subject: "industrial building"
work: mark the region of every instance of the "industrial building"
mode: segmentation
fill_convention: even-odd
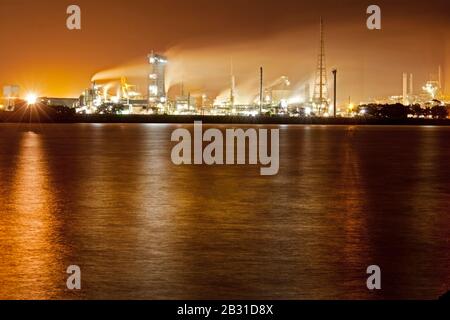
[[[287,76],[282,76],[269,85],[264,85],[263,67],[260,71],[260,85],[259,92],[245,92],[246,99],[242,99],[242,93],[237,88],[237,79],[234,73],[232,62],[228,88],[218,97],[207,97],[206,94],[197,92],[193,95],[189,92],[184,92],[184,83],[181,84],[181,91],[179,95],[169,97],[166,85],[166,70],[170,61],[166,56],[153,52],[147,56],[150,69],[145,92],[141,94],[137,87],[128,83],[127,78],[121,78],[120,87],[115,93],[111,94],[111,88],[108,84],[92,83],[90,88],[85,91],[77,103],[77,112],[90,113],[108,112],[103,105],[117,105],[124,106],[119,109],[122,114],[163,114],[192,115],[196,114],[207,115],[233,115],[254,116],[260,114],[276,114],[294,116],[301,115],[326,117],[334,113],[338,116],[355,116],[355,106],[349,97],[349,103],[339,107],[332,104],[329,96],[328,73],[326,62],[324,21],[320,18],[318,57],[314,81],[308,82],[300,87],[292,88],[291,83]],[[432,103],[444,103],[445,101],[442,70],[440,66],[436,75],[431,75],[429,80],[421,87],[414,85],[414,74],[405,72],[402,76],[402,92],[398,95],[376,100],[374,103],[414,105],[428,106]],[[334,92],[336,96],[336,85]]]
[[[266,114],[297,114],[302,109],[311,109],[308,114],[321,115],[327,115],[329,106],[327,76],[327,72],[325,60],[325,48],[324,25],[322,18],[320,24],[320,42],[316,80],[314,88],[314,95],[311,99],[310,86],[309,82],[305,87],[305,93],[295,93],[287,76],[282,76],[272,84],[264,87],[263,80],[263,68],[261,68],[260,91],[254,93],[254,100],[246,104],[242,104],[237,93],[237,80],[233,70],[233,62],[231,68],[229,88],[229,93],[219,98],[209,98],[205,94],[197,93],[195,97],[189,93],[185,93],[183,87],[181,94],[175,97],[169,98],[166,86],[166,72],[167,66],[170,62],[166,56],[153,52],[147,56],[150,69],[148,76],[146,93],[142,94],[124,78],[121,79],[120,89],[114,94],[110,93],[111,88],[106,84],[93,82],[90,87],[81,96],[76,106],[78,112],[87,113],[95,113],[102,112],[104,105],[113,104],[124,106],[122,113],[137,114],[180,114],[240,115],[253,116],[261,113]],[[247,92],[246,97],[253,96]]]
[[[438,66],[436,74],[431,74],[429,78],[426,82],[421,88],[421,90],[416,92],[414,88],[414,74],[403,73],[402,80],[402,95],[390,97],[390,102],[401,103],[404,105],[426,105],[432,102],[445,101],[443,81],[442,70],[441,66]]]
[[[265,89],[265,94],[264,105],[269,106],[276,109],[281,112],[286,112],[288,107],[289,100],[293,93],[291,88],[291,84],[289,80],[286,76],[283,76],[276,81],[275,81],[273,85]]]
[[[144,98],[142,94],[137,91],[134,85],[129,84],[126,78],[122,77],[120,80],[120,86],[117,88],[113,88],[108,84],[100,84],[94,81],[91,84],[90,88],[85,90],[76,103],[77,112],[91,114],[98,113],[102,106],[115,104],[122,106],[121,113],[124,114],[137,114],[145,112],[148,108],[148,101]],[[113,95],[111,92],[112,89],[116,89]]]
[[[77,105],[79,101],[79,99],[73,98],[55,98],[47,97],[43,97],[39,99],[39,102],[48,106],[64,106],[70,108],[76,108]]]
[[[20,90],[21,92],[20,86],[16,85],[7,85],[3,87],[3,97],[0,102],[0,109],[6,111],[13,111],[15,104],[16,101],[20,95]]]
[[[151,68],[151,71],[149,75],[149,79],[148,94],[149,104],[151,108],[155,108],[162,112],[166,111],[167,94],[166,90],[165,83],[166,66],[168,61],[166,57],[156,54],[153,51],[148,57]]]

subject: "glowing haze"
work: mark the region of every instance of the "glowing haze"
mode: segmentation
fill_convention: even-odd
[[[103,81],[113,87],[117,85],[121,77],[127,77],[130,82],[138,85],[138,90],[145,92],[148,67],[146,56],[152,50],[167,55],[170,61],[167,78],[169,94],[178,95],[183,81],[186,92],[196,95],[205,94],[212,96],[229,94],[231,67],[236,78],[238,102],[247,103],[258,94],[259,67],[264,66],[266,86],[283,76],[288,77],[293,87],[303,94],[303,86],[314,78],[318,48],[318,22],[321,15],[326,23],[326,40],[327,62],[330,73],[333,66],[339,69],[340,100],[347,100],[350,95],[354,101],[401,93],[401,72],[414,73],[416,91],[442,64],[448,89],[450,82],[449,1],[377,1],[382,9],[383,31],[369,31],[366,27],[366,10],[368,3],[353,0],[316,2],[297,0],[257,0],[241,1],[171,0],[155,2],[141,0],[117,1],[113,0],[77,1],[82,10],[82,31],[70,31],[65,28],[66,9],[70,2],[57,0],[23,1],[3,0],[0,4],[0,40],[3,45],[0,55],[0,85],[17,84],[26,90],[49,96],[78,96],[91,80]]]

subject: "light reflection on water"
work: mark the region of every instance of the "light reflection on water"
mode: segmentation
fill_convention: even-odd
[[[42,147],[41,135],[30,132],[21,134],[17,141],[18,143],[17,154],[10,168],[12,180],[8,186],[2,184],[3,190],[0,231],[1,247],[0,253],[2,288],[0,297],[19,299],[27,297],[27,292],[33,292],[36,299],[50,299],[57,296],[58,286],[60,289],[63,278],[52,271],[61,269],[64,246],[58,230],[57,202],[53,195],[53,191],[47,166],[46,156]]]
[[[175,167],[170,161],[170,133],[180,125],[44,125],[36,126],[0,125],[0,298],[10,299],[101,298],[173,299],[282,298],[286,299],[353,298],[435,298],[448,289],[450,272],[448,203],[450,199],[450,128],[380,127],[286,126],[280,133],[281,164],[279,176],[259,177],[259,167]],[[369,293],[365,288],[367,265],[379,264],[383,271],[383,292]],[[73,263],[82,267],[83,291],[76,293],[65,290],[65,269]]]

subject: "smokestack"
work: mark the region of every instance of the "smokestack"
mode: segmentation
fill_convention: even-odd
[[[403,73],[403,104],[406,105],[408,104],[408,75],[407,73]]]
[[[234,75],[234,71],[233,60],[231,60],[231,85],[230,96],[230,100],[231,108],[234,108],[235,100],[235,92],[236,80]]]
[[[442,70],[441,65],[439,65],[438,72],[438,81],[439,89],[442,89]]]
[[[450,95],[450,30],[447,30],[446,41],[445,39],[446,44],[445,49],[445,57],[444,61],[442,84],[444,91],[446,95]]]
[[[410,96],[413,96],[414,94],[414,84],[413,75],[411,72],[409,81],[409,92]]]
[[[191,100],[191,94],[192,93],[188,92],[187,101],[188,106],[188,110],[192,109],[191,108],[191,102],[190,104]]]
[[[260,114],[262,114],[263,100],[264,99],[263,96],[263,75],[264,77],[263,71],[263,67],[261,67],[260,70]]]
[[[334,80],[334,118],[338,117],[337,116],[337,69],[333,69],[332,74],[333,72]]]

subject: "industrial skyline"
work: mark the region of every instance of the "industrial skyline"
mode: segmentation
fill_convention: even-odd
[[[145,17],[149,5],[144,1],[132,0],[126,13],[118,3],[101,1],[95,3],[79,0],[83,16],[83,30],[72,32],[63,28],[65,4],[50,0],[45,0],[45,11],[32,1],[0,3],[1,12],[21,12],[24,19],[14,32],[0,32],[2,43],[15,43],[12,49],[2,50],[0,64],[0,85],[20,85],[23,91],[35,91],[41,96],[64,97],[78,97],[93,77],[97,80],[112,78],[119,82],[125,76],[142,91],[146,90],[148,71],[148,65],[142,57],[153,50],[166,56],[172,62],[167,66],[166,87],[169,96],[177,96],[182,81],[186,90],[195,96],[230,97],[229,62],[233,58],[235,83],[235,98],[247,102],[259,93],[259,67],[264,66],[266,87],[286,76],[295,90],[306,92],[308,84],[314,89],[317,55],[318,17],[323,16],[326,23],[328,78],[332,68],[339,67],[340,93],[338,103],[346,102],[350,95],[355,102],[402,94],[398,79],[403,72],[413,73],[417,86],[427,82],[438,66],[442,66],[443,82],[448,92],[450,51],[447,1],[434,0],[425,5],[418,1],[408,2],[408,6],[381,0],[383,27],[382,31],[368,31],[365,25],[366,15],[365,6],[354,1],[346,1],[345,8],[330,7],[327,1],[320,5],[302,1],[285,0],[280,3],[269,0],[262,4],[251,1],[243,5],[231,0],[227,5],[218,4],[212,5],[200,0],[193,1],[189,16],[185,14],[188,8],[182,1],[154,5],[151,21],[130,18]],[[105,25],[107,20],[119,18],[127,21],[127,28]],[[221,22],[232,17],[240,22],[240,28],[233,24],[225,28],[220,28]],[[12,21],[9,15],[0,21],[0,26],[3,31]],[[229,11],[233,5],[240,10]],[[110,47],[117,39],[120,44]],[[58,47],[53,45],[58,38]]]

